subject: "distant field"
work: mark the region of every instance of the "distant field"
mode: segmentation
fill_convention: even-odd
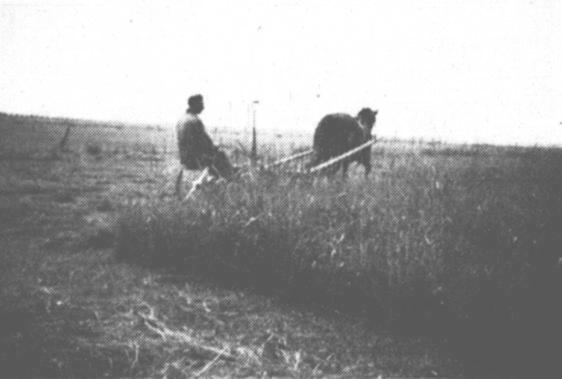
[[[129,125],[118,123],[97,123],[85,121],[76,121],[61,119],[53,119],[28,116],[13,116],[0,113],[0,132],[4,137],[0,142],[0,152],[4,157],[17,156],[30,156],[48,151],[54,147],[64,135],[68,125],[72,128],[68,143],[75,150],[85,149],[89,146],[97,145],[105,154],[129,153],[134,154],[143,153],[176,154],[177,148],[175,129],[173,125],[164,126],[156,125]],[[309,146],[312,136],[307,134],[282,135],[274,133],[259,133],[260,146],[271,155],[280,156],[293,150]],[[251,145],[251,136],[248,131],[209,127],[208,131],[213,137],[216,143],[230,152],[239,149],[241,145],[248,150]]]
[[[363,180],[361,167],[352,171],[348,182],[324,179],[310,180],[272,173],[254,172],[242,181],[205,188],[189,201],[180,203],[173,197],[173,180],[177,169],[174,130],[160,128],[71,122],[72,130],[64,151],[56,149],[68,125],[68,121],[0,115],[0,222],[6,253],[1,256],[0,325],[11,325],[20,335],[0,328],[0,363],[9,361],[14,373],[18,362],[38,358],[28,373],[73,376],[131,375],[152,376],[174,370],[193,374],[218,357],[207,373],[251,375],[277,371],[280,376],[304,376],[346,373],[352,376],[458,376],[519,375],[548,367],[557,350],[551,347],[558,337],[562,288],[562,229],[562,153],[560,149],[458,145],[419,141],[382,141],[373,147],[373,174]],[[261,321],[267,307],[243,298],[238,292],[223,295],[224,288],[244,289],[287,300],[292,308],[305,304],[363,319],[369,324],[343,344],[325,342],[344,338],[329,332],[314,334],[304,321],[280,329]],[[229,360],[207,351],[185,355],[186,337],[159,340],[154,335],[166,325],[208,331],[210,335],[193,334],[200,345],[229,341]],[[261,136],[259,152],[266,161],[310,147],[308,136]],[[247,163],[247,135],[209,130],[238,164]],[[195,277],[220,284],[223,289],[204,293],[209,302],[196,296],[198,286],[183,278],[180,285],[153,278]],[[374,325],[391,339],[384,348],[358,337]],[[265,357],[272,336],[285,338],[276,363]],[[261,327],[236,328],[251,316],[269,333],[265,343],[256,335]],[[275,316],[277,324],[296,322],[281,310]],[[434,342],[413,343],[420,335]],[[174,308],[181,302],[189,311]],[[454,364],[450,354],[464,363]],[[171,356],[176,366],[164,362]]]

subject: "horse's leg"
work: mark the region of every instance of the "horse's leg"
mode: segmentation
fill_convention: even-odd
[[[345,181],[347,178],[347,174],[349,162],[345,161],[341,163],[342,167],[342,179]]]
[[[184,170],[183,165],[180,169],[178,176],[177,176],[175,188],[176,192],[176,196],[180,199],[181,199],[181,185],[183,177],[183,172]]]
[[[365,178],[368,178],[369,174],[371,170],[371,166],[372,165],[369,164],[365,165]]]

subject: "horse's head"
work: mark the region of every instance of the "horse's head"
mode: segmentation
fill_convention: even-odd
[[[376,121],[378,110],[373,110],[369,108],[362,108],[359,112],[356,118],[357,121],[361,127],[363,132],[363,142],[366,142],[373,138],[372,131],[374,125]],[[358,160],[364,165],[365,169],[365,176],[366,178],[371,170],[371,147],[369,147],[364,149],[360,154]]]
[[[372,129],[376,121],[376,117],[378,113],[378,110],[373,110],[367,107],[360,110],[356,118],[358,122],[363,130],[364,134],[364,140],[366,141],[370,139],[372,135]]]

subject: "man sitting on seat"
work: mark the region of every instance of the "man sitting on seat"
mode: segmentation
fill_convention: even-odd
[[[199,94],[189,97],[188,102],[188,108],[186,112],[177,123],[176,127],[180,160],[183,167],[189,170],[200,170],[207,169],[212,177],[217,178],[222,177],[229,180],[236,171],[225,154],[216,147],[207,133],[206,133],[204,125],[198,116],[204,109],[203,96]],[[183,174],[182,168],[176,182],[176,190],[178,190]]]

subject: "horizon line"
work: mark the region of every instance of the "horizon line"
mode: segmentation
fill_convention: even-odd
[[[91,126],[113,128],[127,127],[168,129],[164,122],[132,121],[128,120],[106,119],[101,118],[99,119],[87,118],[59,115],[49,115],[33,113],[25,113],[11,112],[0,110],[0,116],[5,116],[19,118],[30,118],[43,119],[47,121],[75,122],[85,124],[80,126],[87,126],[88,122]],[[483,145],[505,147],[528,147],[551,148],[562,148],[562,143],[558,144],[554,143],[549,144],[536,142],[532,143],[502,143],[486,141],[471,142],[467,141],[462,142],[449,140],[443,138],[416,136],[407,137],[403,136],[382,136],[378,139],[389,142],[404,142],[419,141],[419,143],[429,143],[455,145],[463,145],[476,146]],[[257,133],[269,135],[288,135],[304,137],[307,136],[312,136],[313,133],[303,133],[287,131],[262,130]],[[222,126],[207,126],[207,130],[211,132],[217,130],[222,133],[230,128],[224,125]],[[250,132],[250,128],[244,127],[230,130],[234,133]]]

